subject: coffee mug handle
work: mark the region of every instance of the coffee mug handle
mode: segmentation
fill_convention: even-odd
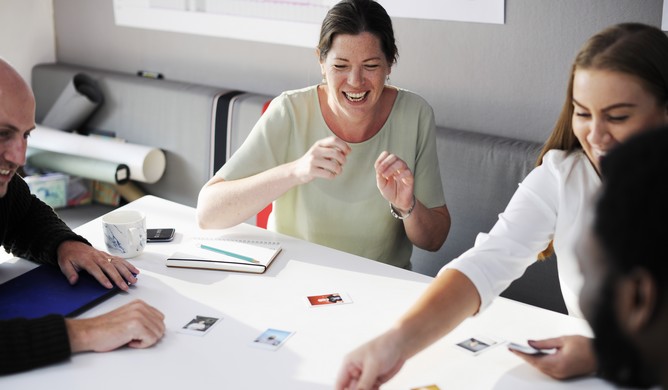
[[[136,247],[135,238],[140,236],[136,233],[140,230],[137,228],[129,228],[129,247],[132,248]]]

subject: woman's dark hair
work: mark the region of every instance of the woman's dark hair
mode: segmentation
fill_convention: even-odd
[[[320,60],[324,60],[331,48],[334,39],[338,34],[357,35],[367,31],[379,39],[382,50],[390,66],[396,62],[398,55],[398,51],[395,41],[391,19],[383,7],[374,0],[343,0],[331,8],[323,20],[318,47]]]

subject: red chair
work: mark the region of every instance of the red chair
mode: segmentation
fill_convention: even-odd
[[[271,203],[267,206],[257,214],[256,219],[256,225],[259,227],[266,229],[267,227],[269,215],[271,214],[272,209],[272,205]],[[272,100],[268,100],[264,105],[262,109],[262,113],[263,115],[267,108],[271,101]]]

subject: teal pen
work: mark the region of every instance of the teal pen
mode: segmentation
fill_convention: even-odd
[[[229,256],[242,260],[252,263],[258,263],[260,262],[256,260],[249,257],[230,252],[217,248],[202,244],[199,246],[203,249],[211,251]]]

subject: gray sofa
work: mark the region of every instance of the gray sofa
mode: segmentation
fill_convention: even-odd
[[[443,128],[438,128],[436,135],[440,169],[445,197],[452,219],[452,226],[448,237],[442,248],[436,252],[428,252],[415,247],[412,259],[413,270],[434,277],[441,267],[457,257],[472,246],[478,233],[490,230],[514,193],[518,185],[534,166],[541,145],[536,143],[489,135]],[[557,276],[556,259],[551,258],[531,266],[523,276],[512,284],[502,295],[509,298],[564,313],[566,312]]]

